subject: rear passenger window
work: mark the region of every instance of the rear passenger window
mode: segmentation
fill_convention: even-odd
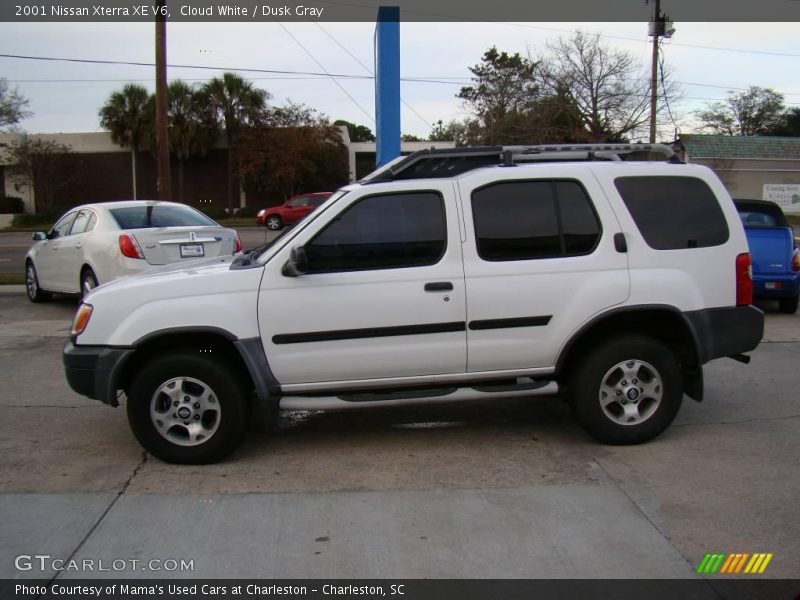
[[[443,201],[440,195],[433,191],[370,196],[358,201],[335,219],[305,247],[310,271],[315,273],[414,267],[436,264],[442,258],[446,245],[446,225]]]
[[[498,183],[487,186],[475,191],[472,195],[473,216],[479,256],[486,261],[505,261],[538,259],[587,254],[593,251],[600,237],[600,226],[590,201],[581,185],[574,181],[537,180]]]
[[[626,206],[647,244],[655,250],[667,250],[718,246],[727,242],[729,235],[726,219],[713,192],[704,181],[694,177],[647,176],[616,178],[615,184]]]

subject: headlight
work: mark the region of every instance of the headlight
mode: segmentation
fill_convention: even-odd
[[[265,215],[266,211],[266,209],[261,209],[257,214],[258,217],[262,217]]]
[[[93,309],[93,305],[82,303],[79,307],[74,319],[70,335],[75,336],[80,335],[85,329],[90,319]]]

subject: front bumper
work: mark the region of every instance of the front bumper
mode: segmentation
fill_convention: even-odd
[[[70,340],[65,343],[63,354],[63,362],[67,380],[71,388],[77,393],[113,406],[117,406],[117,385],[119,381],[122,367],[127,359],[133,352],[133,348],[127,348],[100,346],[78,346]]]

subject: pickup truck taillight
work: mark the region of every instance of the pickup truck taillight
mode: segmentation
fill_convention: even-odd
[[[236,233],[235,238],[235,245],[234,254],[242,251],[242,243],[238,233]]]
[[[791,264],[791,270],[794,272],[800,272],[800,250],[795,250],[792,257]]]
[[[130,234],[124,233],[119,235],[119,242],[120,250],[124,256],[136,259],[145,259],[137,243]]]
[[[751,258],[749,253],[743,253],[736,256],[736,300],[737,306],[746,306],[751,304],[753,300],[753,288],[752,273]]]

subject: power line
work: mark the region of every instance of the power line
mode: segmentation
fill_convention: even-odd
[[[178,64],[168,64],[169,69],[191,69],[261,73],[285,75],[300,75],[313,76],[319,78],[354,79],[374,79],[373,75],[338,74],[338,73],[271,69],[238,67]],[[51,62],[64,62],[86,64],[118,65],[148,67],[153,68],[156,63],[130,61],[70,58],[6,54],[0,54],[0,58],[5,58]],[[415,77],[401,77],[401,81],[420,83],[435,83],[453,85],[467,85],[467,82],[446,81],[442,79]],[[102,80],[96,81],[117,81],[116,79]],[[67,79],[57,81],[72,81]],[[122,81],[131,81],[131,79],[126,79]],[[14,80],[22,82],[26,80]]]
[[[318,65],[354,104],[374,123],[375,121],[374,117],[352,96],[336,78],[331,76],[324,67],[309,50],[305,48],[295,36],[280,22],[277,22],[280,26],[311,59]]]
[[[318,28],[360,65],[374,78],[374,74],[372,70],[360,60],[348,49],[324,28],[317,22],[315,22]],[[431,129],[433,129],[433,125],[431,124],[407,102],[401,97],[401,102],[416,116]]]

